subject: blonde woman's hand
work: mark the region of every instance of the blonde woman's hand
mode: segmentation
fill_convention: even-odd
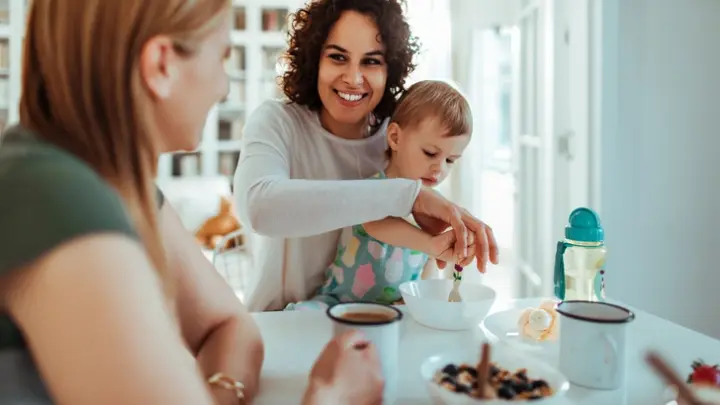
[[[439,269],[444,268],[447,261],[455,262],[461,265],[466,265],[472,262],[472,255],[477,261],[478,271],[484,272],[488,260],[494,264],[498,264],[498,249],[492,229],[463,208],[451,202],[431,188],[422,187],[415,201],[412,212],[416,222],[425,231],[436,236],[451,228],[456,238],[453,245],[452,260],[437,259]],[[468,249],[470,245],[469,240],[471,232],[475,237],[475,251],[471,253]],[[446,253],[443,257],[448,258]]]
[[[382,376],[380,362],[374,346],[364,340],[358,332],[351,331],[334,338],[328,343],[316,361],[311,371],[309,379],[309,385],[302,405],[381,405],[384,382]]]

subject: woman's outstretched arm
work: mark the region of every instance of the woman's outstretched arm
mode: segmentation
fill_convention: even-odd
[[[269,236],[290,237],[301,237],[319,234],[349,226],[381,219],[389,216],[402,217],[409,215],[421,187],[420,182],[404,179],[370,180],[315,180],[291,179],[289,168],[293,153],[306,153],[302,151],[291,150],[290,138],[289,117],[278,103],[265,103],[252,114],[244,130],[241,157],[234,179],[234,192],[237,208],[242,221],[256,232]],[[314,155],[312,151],[307,151],[307,159],[322,159],[327,157]]]

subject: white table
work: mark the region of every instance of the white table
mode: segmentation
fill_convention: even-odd
[[[633,309],[637,319],[631,324],[629,335],[627,380],[623,388],[615,391],[598,391],[585,389],[573,385],[561,404],[606,405],[664,405],[663,396],[665,389],[655,375],[645,366],[642,356],[647,348],[659,349],[683,376],[689,371],[692,361],[701,358],[710,363],[720,362],[720,341],[711,338],[647,313]],[[254,314],[262,333],[266,347],[266,357],[261,385],[261,394],[255,402],[259,405],[290,405],[299,403],[307,381],[307,375],[314,361],[331,336],[332,325],[323,312],[298,311],[294,312],[271,312]],[[477,331],[447,332],[430,329],[418,324],[407,314],[403,321],[405,330],[401,343],[400,361],[407,371],[401,376],[398,405],[420,405],[431,404],[419,372],[420,363],[427,357],[458,345],[479,345]],[[539,304],[540,299],[524,299],[495,303],[491,313],[515,306],[525,307]]]

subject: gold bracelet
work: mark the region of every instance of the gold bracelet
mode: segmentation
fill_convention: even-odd
[[[208,380],[208,384],[217,386],[224,389],[234,391],[236,396],[239,400],[243,400],[245,398],[244,391],[245,387],[243,383],[232,378],[221,372],[218,372],[210,377]]]

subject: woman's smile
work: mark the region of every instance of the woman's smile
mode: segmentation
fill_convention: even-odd
[[[340,91],[335,89],[334,92],[338,97],[337,97],[339,104],[343,106],[343,107],[354,108],[359,106],[366,101],[367,97],[369,94],[368,92],[346,91]]]

